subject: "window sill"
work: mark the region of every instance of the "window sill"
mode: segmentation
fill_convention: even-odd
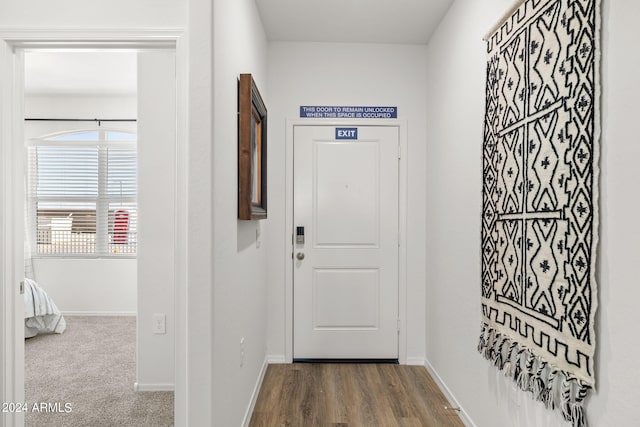
[[[130,259],[136,259],[137,255],[133,254],[117,255],[72,255],[57,254],[45,255],[40,254],[36,255],[32,255],[31,258],[34,259],[56,259],[91,260],[102,259],[107,260]]]

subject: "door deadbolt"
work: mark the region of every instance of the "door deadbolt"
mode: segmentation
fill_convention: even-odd
[[[298,244],[302,244],[302,246],[305,242],[305,233],[304,226],[299,226],[297,227],[296,228],[296,243]]]

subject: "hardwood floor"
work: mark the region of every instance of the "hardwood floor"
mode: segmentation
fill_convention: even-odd
[[[384,364],[336,364],[296,363],[294,364],[270,365],[267,370],[250,423],[250,427],[412,427],[465,427],[455,410],[444,408],[450,405],[424,367]]]

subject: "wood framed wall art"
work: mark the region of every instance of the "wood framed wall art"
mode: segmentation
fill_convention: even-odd
[[[258,220],[267,218],[267,110],[251,74],[240,74],[238,89],[238,218],[242,220]]]

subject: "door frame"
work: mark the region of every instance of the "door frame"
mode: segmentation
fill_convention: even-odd
[[[294,170],[294,128],[298,126],[341,126],[356,127],[360,126],[375,127],[397,127],[399,131],[400,156],[399,163],[399,204],[398,208],[399,218],[398,309],[399,324],[398,349],[398,359],[400,364],[407,364],[407,251],[407,190],[408,186],[407,163],[408,156],[407,137],[407,124],[405,120],[391,119],[360,119],[338,120],[316,119],[288,119],[286,123],[285,174],[285,274],[285,363],[293,363],[293,313],[294,309],[293,300],[293,277],[294,261],[292,255],[294,251],[293,237],[293,206]]]
[[[42,28],[38,29],[0,28],[0,92],[0,242],[0,293],[1,299],[0,330],[0,356],[3,384],[0,393],[3,402],[24,402],[24,323],[21,296],[19,286],[24,274],[23,246],[24,226],[23,206],[24,190],[22,185],[24,166],[21,144],[15,144],[23,139],[24,94],[23,89],[24,63],[24,49],[34,48],[85,49],[170,49],[176,52],[176,118],[177,122],[176,143],[176,206],[184,206],[187,170],[188,116],[188,87],[187,42],[183,29],[138,30]],[[187,367],[186,348],[180,349],[179,343],[184,343],[187,335],[188,314],[186,304],[187,299],[186,250],[187,212],[178,208],[176,213],[175,254],[175,306],[176,324],[175,333],[176,349],[174,417],[176,426],[181,426],[188,417]],[[0,426],[24,426],[24,413],[7,413],[0,416]]]

